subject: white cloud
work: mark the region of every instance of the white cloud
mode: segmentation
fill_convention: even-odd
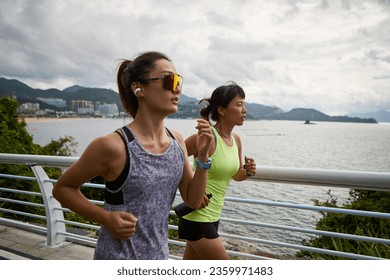
[[[287,110],[297,107],[315,108],[329,114],[345,114],[349,112],[370,111],[384,108],[390,109],[389,89],[390,85],[390,1],[371,0],[343,1],[298,0],[258,1],[254,0],[240,1],[118,1],[96,1],[2,0],[0,4],[0,52],[5,55],[0,56],[0,76],[18,79],[34,87],[47,88],[52,87],[63,88],[75,84],[116,89],[115,72],[119,58],[132,58],[142,51],[159,50],[171,57],[177,69],[184,77],[184,94],[199,98],[210,95],[214,88],[232,79],[242,85],[247,94],[247,101],[277,106]]]

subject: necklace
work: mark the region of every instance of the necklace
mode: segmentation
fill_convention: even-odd
[[[220,136],[226,139],[228,142],[224,141],[227,143],[225,144],[231,145],[232,143],[231,139],[231,135],[229,136],[221,133],[217,127],[215,127],[215,128]]]

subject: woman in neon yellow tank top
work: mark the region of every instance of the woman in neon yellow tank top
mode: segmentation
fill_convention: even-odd
[[[205,194],[201,208],[191,213],[179,218],[179,237],[187,240],[183,259],[230,259],[218,234],[218,227],[220,216],[224,203],[226,191],[232,178],[236,181],[242,181],[255,174],[256,170],[256,166],[255,161],[251,158],[245,157],[245,164],[242,163],[242,149],[240,137],[232,131],[236,125],[241,126],[245,120],[246,115],[245,100],[245,94],[242,88],[233,82],[227,85],[221,86],[214,90],[211,97],[200,101],[206,101],[210,104],[200,111],[201,116],[209,120],[210,114],[212,120],[216,122],[212,129],[214,136],[209,152],[212,162],[210,167],[196,161],[197,153],[196,143],[197,135],[196,133],[185,140],[189,156],[193,155],[195,160],[194,165],[195,168],[210,168],[207,177],[206,193],[211,193],[212,197],[209,201]]]

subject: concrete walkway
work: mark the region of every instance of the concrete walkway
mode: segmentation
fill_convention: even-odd
[[[2,225],[0,225],[0,260],[91,260],[93,257],[94,248],[92,247],[84,246],[68,242],[55,247],[50,247],[46,246],[46,236],[11,227]]]

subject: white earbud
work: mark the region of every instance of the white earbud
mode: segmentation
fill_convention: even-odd
[[[142,91],[142,89],[140,88],[136,88],[134,92],[134,95],[138,96],[140,91],[141,93]]]

